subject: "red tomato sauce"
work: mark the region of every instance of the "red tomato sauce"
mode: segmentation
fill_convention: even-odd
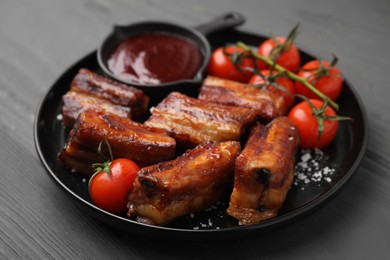
[[[187,79],[193,79],[202,65],[204,58],[202,52],[196,43],[186,38],[174,34],[153,32],[135,35],[130,37],[121,42],[110,54],[107,61],[108,67],[110,71],[123,80],[143,84],[150,84],[150,85],[170,82]]]

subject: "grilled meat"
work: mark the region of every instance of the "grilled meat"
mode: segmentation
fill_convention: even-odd
[[[128,216],[140,222],[145,223],[159,225],[164,225],[176,218],[194,212],[206,209],[219,200],[231,186],[234,178],[233,174],[234,164],[236,157],[240,151],[240,142],[230,141],[221,143],[211,142],[203,143],[172,161],[163,162],[155,165],[144,168],[139,171],[135,180],[133,188],[128,198]]]
[[[239,224],[244,225],[254,224],[266,219],[276,216],[284,201],[292,183],[293,179],[294,160],[296,151],[299,143],[299,134],[293,123],[286,117],[278,117],[266,126],[258,125],[253,128],[244,150],[237,158],[235,168],[235,173],[234,188],[230,199],[230,203],[227,213],[235,218],[239,220]]]
[[[72,140],[69,140],[66,145],[64,149],[60,152],[59,157],[60,161],[64,164],[69,168],[75,170],[79,173],[87,177],[91,176],[94,171],[92,164],[99,162],[102,162],[102,158],[98,155],[97,151],[83,145],[77,143]]]
[[[144,119],[146,113],[148,108],[149,98],[144,95],[143,91],[133,87],[125,85],[94,73],[87,69],[80,69],[79,73],[76,75],[71,84],[70,90],[75,92],[82,93],[105,100],[113,104],[131,108],[131,116],[133,119],[138,121]]]
[[[167,135],[166,130],[145,126],[139,123],[134,122],[129,119],[98,110],[89,109],[79,115],[75,123],[73,128],[70,133],[66,146],[61,152],[59,157],[64,163],[82,173],[89,175],[92,171],[85,172],[84,168],[77,169],[69,162],[76,158],[82,161],[90,162],[91,157],[94,161],[96,157],[90,154],[96,154],[97,148],[100,142],[106,138],[112,150],[114,158],[121,157],[131,159],[141,166],[151,165],[174,157],[176,144],[175,140]],[[107,149],[103,149],[103,153],[108,155]]]
[[[258,119],[263,122],[268,122],[275,118],[286,114],[287,110],[283,97],[273,92],[263,89],[252,87],[246,84],[211,76],[209,76],[203,81],[198,98],[203,100],[220,104],[235,106],[250,108],[254,110]]]
[[[92,108],[112,113],[122,117],[125,117],[131,119],[131,108],[119,105],[116,105],[104,99],[98,98],[84,93],[80,93],[75,91],[68,91],[62,98],[63,105],[62,108],[63,123],[65,127],[71,128],[76,120],[79,114],[85,111],[90,108]]]
[[[200,100],[175,92],[173,92],[155,107],[151,109],[152,116],[145,122],[145,125],[162,128],[167,130],[175,138],[177,142],[187,147],[193,147],[204,141],[218,141],[239,140],[246,127],[253,123],[255,119],[255,114],[252,110],[247,108],[227,106]]]

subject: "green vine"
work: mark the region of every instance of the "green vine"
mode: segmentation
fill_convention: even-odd
[[[261,61],[279,71],[284,73],[291,79],[301,83],[302,84],[314,93],[323,100],[325,101],[337,111],[339,110],[339,105],[312,85],[312,84],[308,82],[308,80],[299,76],[276,63],[275,61],[268,57],[265,57],[259,54],[249,47],[249,46],[242,42],[237,42],[236,45],[237,46],[241,48],[245,54],[241,54],[241,55],[245,55],[248,57],[253,57]]]

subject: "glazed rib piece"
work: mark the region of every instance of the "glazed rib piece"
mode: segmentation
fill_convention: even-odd
[[[263,220],[276,216],[284,201],[292,183],[293,179],[293,175],[295,154],[299,143],[299,135],[295,126],[291,123],[287,117],[279,117],[266,126],[258,124],[252,130],[249,138],[243,151],[237,158],[235,168],[235,173],[234,188],[231,195],[229,208],[227,210],[228,214],[239,220],[239,225],[246,225],[258,223]]]
[[[71,165],[76,159],[90,163],[91,157],[94,161],[98,156],[91,156],[91,153],[96,155],[98,146],[102,140],[107,139],[112,150],[114,158],[121,157],[131,159],[141,166],[151,165],[174,157],[176,143],[174,139],[168,136],[165,130],[146,126],[116,115],[98,110],[89,109],[80,114],[71,131],[65,148],[60,153],[59,158],[67,165],[86,175],[93,173],[87,172],[81,167],[78,169]],[[109,155],[105,145],[103,150],[104,154]]]
[[[256,111],[257,118],[264,122],[268,122],[275,118],[286,114],[287,110],[283,97],[267,90],[256,88],[242,83],[211,76],[209,76],[203,81],[198,98],[202,100],[213,102],[226,105],[236,106],[250,108]]]
[[[148,108],[149,98],[144,95],[143,91],[130,86],[125,85],[94,73],[87,69],[80,69],[78,73],[73,80],[71,84],[70,90],[75,92],[82,93],[105,100],[113,104],[131,108],[131,117],[135,120],[139,120],[143,118]]]
[[[231,141],[218,143],[214,142],[206,142],[187,152],[174,160],[161,163],[141,169],[138,173],[132,190],[128,198],[128,216],[140,222],[157,225],[164,225],[178,217],[186,215],[192,212],[200,211],[208,208],[226,194],[233,181],[234,176],[233,172],[235,160],[240,151],[240,146],[239,142]]]
[[[72,127],[77,118],[79,114],[85,111],[90,108],[92,108],[112,113],[122,117],[125,117],[131,119],[131,108],[119,105],[116,105],[110,102],[103,99],[99,98],[83,93],[79,93],[75,91],[68,91],[62,98],[63,105],[62,108],[63,123],[65,127]]]
[[[196,99],[176,92],[173,92],[161,102],[155,108],[151,109],[152,116],[145,122],[145,125],[166,129],[176,140],[179,143],[183,144],[188,147],[193,147],[204,141],[226,141],[231,140],[235,141],[239,139],[248,125],[252,124],[255,119],[255,114],[251,109],[236,107],[222,105]]]
[[[85,176],[91,176],[94,171],[91,165],[98,162],[102,162],[102,158],[98,154],[97,152],[89,148],[74,141],[69,139],[64,149],[60,152],[59,157],[60,161],[64,164],[69,168],[76,171],[81,174]],[[71,132],[73,136],[74,133]]]
[[[143,113],[147,109],[149,98],[144,95],[143,91],[138,89],[118,82],[105,77],[99,75],[87,69],[80,69],[79,73],[76,75],[71,84],[71,90],[79,92],[83,92],[98,97],[108,100],[113,103],[124,106],[134,107],[134,113]]]

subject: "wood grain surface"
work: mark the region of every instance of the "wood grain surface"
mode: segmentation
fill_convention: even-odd
[[[51,0],[24,1],[20,0],[2,0],[0,4],[0,156],[1,163],[0,198],[0,259],[184,259],[390,259],[390,138],[389,95],[390,39],[390,2],[386,0],[331,1],[309,0],[286,1],[232,0],[130,0],[71,0],[67,1]],[[114,24],[124,24],[144,20],[165,20],[189,26],[200,24],[224,12],[233,10],[240,12],[248,19],[243,29],[264,34],[271,32],[282,35],[287,33],[297,22],[301,23],[297,44],[306,48],[323,57],[330,57],[331,52],[336,53],[340,60],[339,67],[346,77],[355,87],[365,106],[369,122],[368,147],[364,158],[355,176],[340,194],[329,203],[309,216],[266,235],[222,241],[177,242],[142,238],[131,234],[118,232],[85,214],[75,205],[73,200],[55,185],[40,162],[35,149],[33,137],[34,115],[38,105],[54,81],[72,64],[96,48]]]

